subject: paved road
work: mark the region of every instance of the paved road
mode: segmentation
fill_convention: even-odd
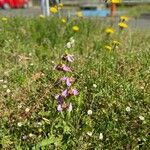
[[[39,7],[33,7],[35,8],[21,9],[14,9],[6,10],[0,9],[0,16],[33,16],[41,14],[41,11]]]

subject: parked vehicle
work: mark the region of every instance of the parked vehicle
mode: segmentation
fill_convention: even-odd
[[[29,0],[0,0],[0,7],[5,8],[3,9],[17,8],[27,8],[29,3]]]

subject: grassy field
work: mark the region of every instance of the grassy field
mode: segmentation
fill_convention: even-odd
[[[100,19],[87,19],[75,17],[63,22],[60,18],[54,16],[47,18],[42,17],[32,18],[1,18],[0,23],[0,119],[0,149],[5,150],[26,150],[31,149],[54,150],[129,150],[150,150],[150,144],[150,70],[150,31],[141,32],[130,29],[130,27],[123,29],[116,27],[116,23],[107,20],[102,22]],[[59,80],[63,77],[71,77],[71,87],[66,85],[66,83]],[[68,57],[73,57],[70,55],[74,55],[74,62],[66,62]],[[67,73],[63,67],[65,64],[71,68]],[[68,90],[67,97],[61,93],[64,89]],[[58,93],[63,100],[63,102],[55,98]],[[74,95],[73,89],[77,89],[79,93]],[[113,31],[110,26],[115,27]],[[76,26],[73,31],[72,26]]]

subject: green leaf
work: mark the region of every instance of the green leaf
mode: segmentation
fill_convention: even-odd
[[[61,146],[61,142],[62,138],[60,135],[59,137],[51,136],[50,138],[44,139],[40,142],[38,143],[37,144],[34,148],[33,146],[33,149],[38,149],[43,147],[48,146],[52,144],[56,145],[57,146]]]
[[[54,144],[55,140],[55,138],[56,137],[52,136],[50,138],[42,140],[42,141],[37,144],[35,149],[42,147],[48,146],[49,145]]]

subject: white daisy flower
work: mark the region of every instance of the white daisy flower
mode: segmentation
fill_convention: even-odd
[[[92,85],[94,86],[92,87],[97,88],[97,85],[95,84]]]
[[[88,131],[87,134],[88,136],[92,136],[92,132],[90,131]]]
[[[146,119],[142,116],[139,116],[139,118],[142,122],[143,121]]]
[[[22,127],[20,126],[24,125],[20,122],[18,122],[17,125],[18,127]]]
[[[128,107],[126,107],[126,111],[129,112],[131,111],[131,109],[128,105]]]
[[[92,115],[92,110],[88,110],[87,113],[88,115]]]

